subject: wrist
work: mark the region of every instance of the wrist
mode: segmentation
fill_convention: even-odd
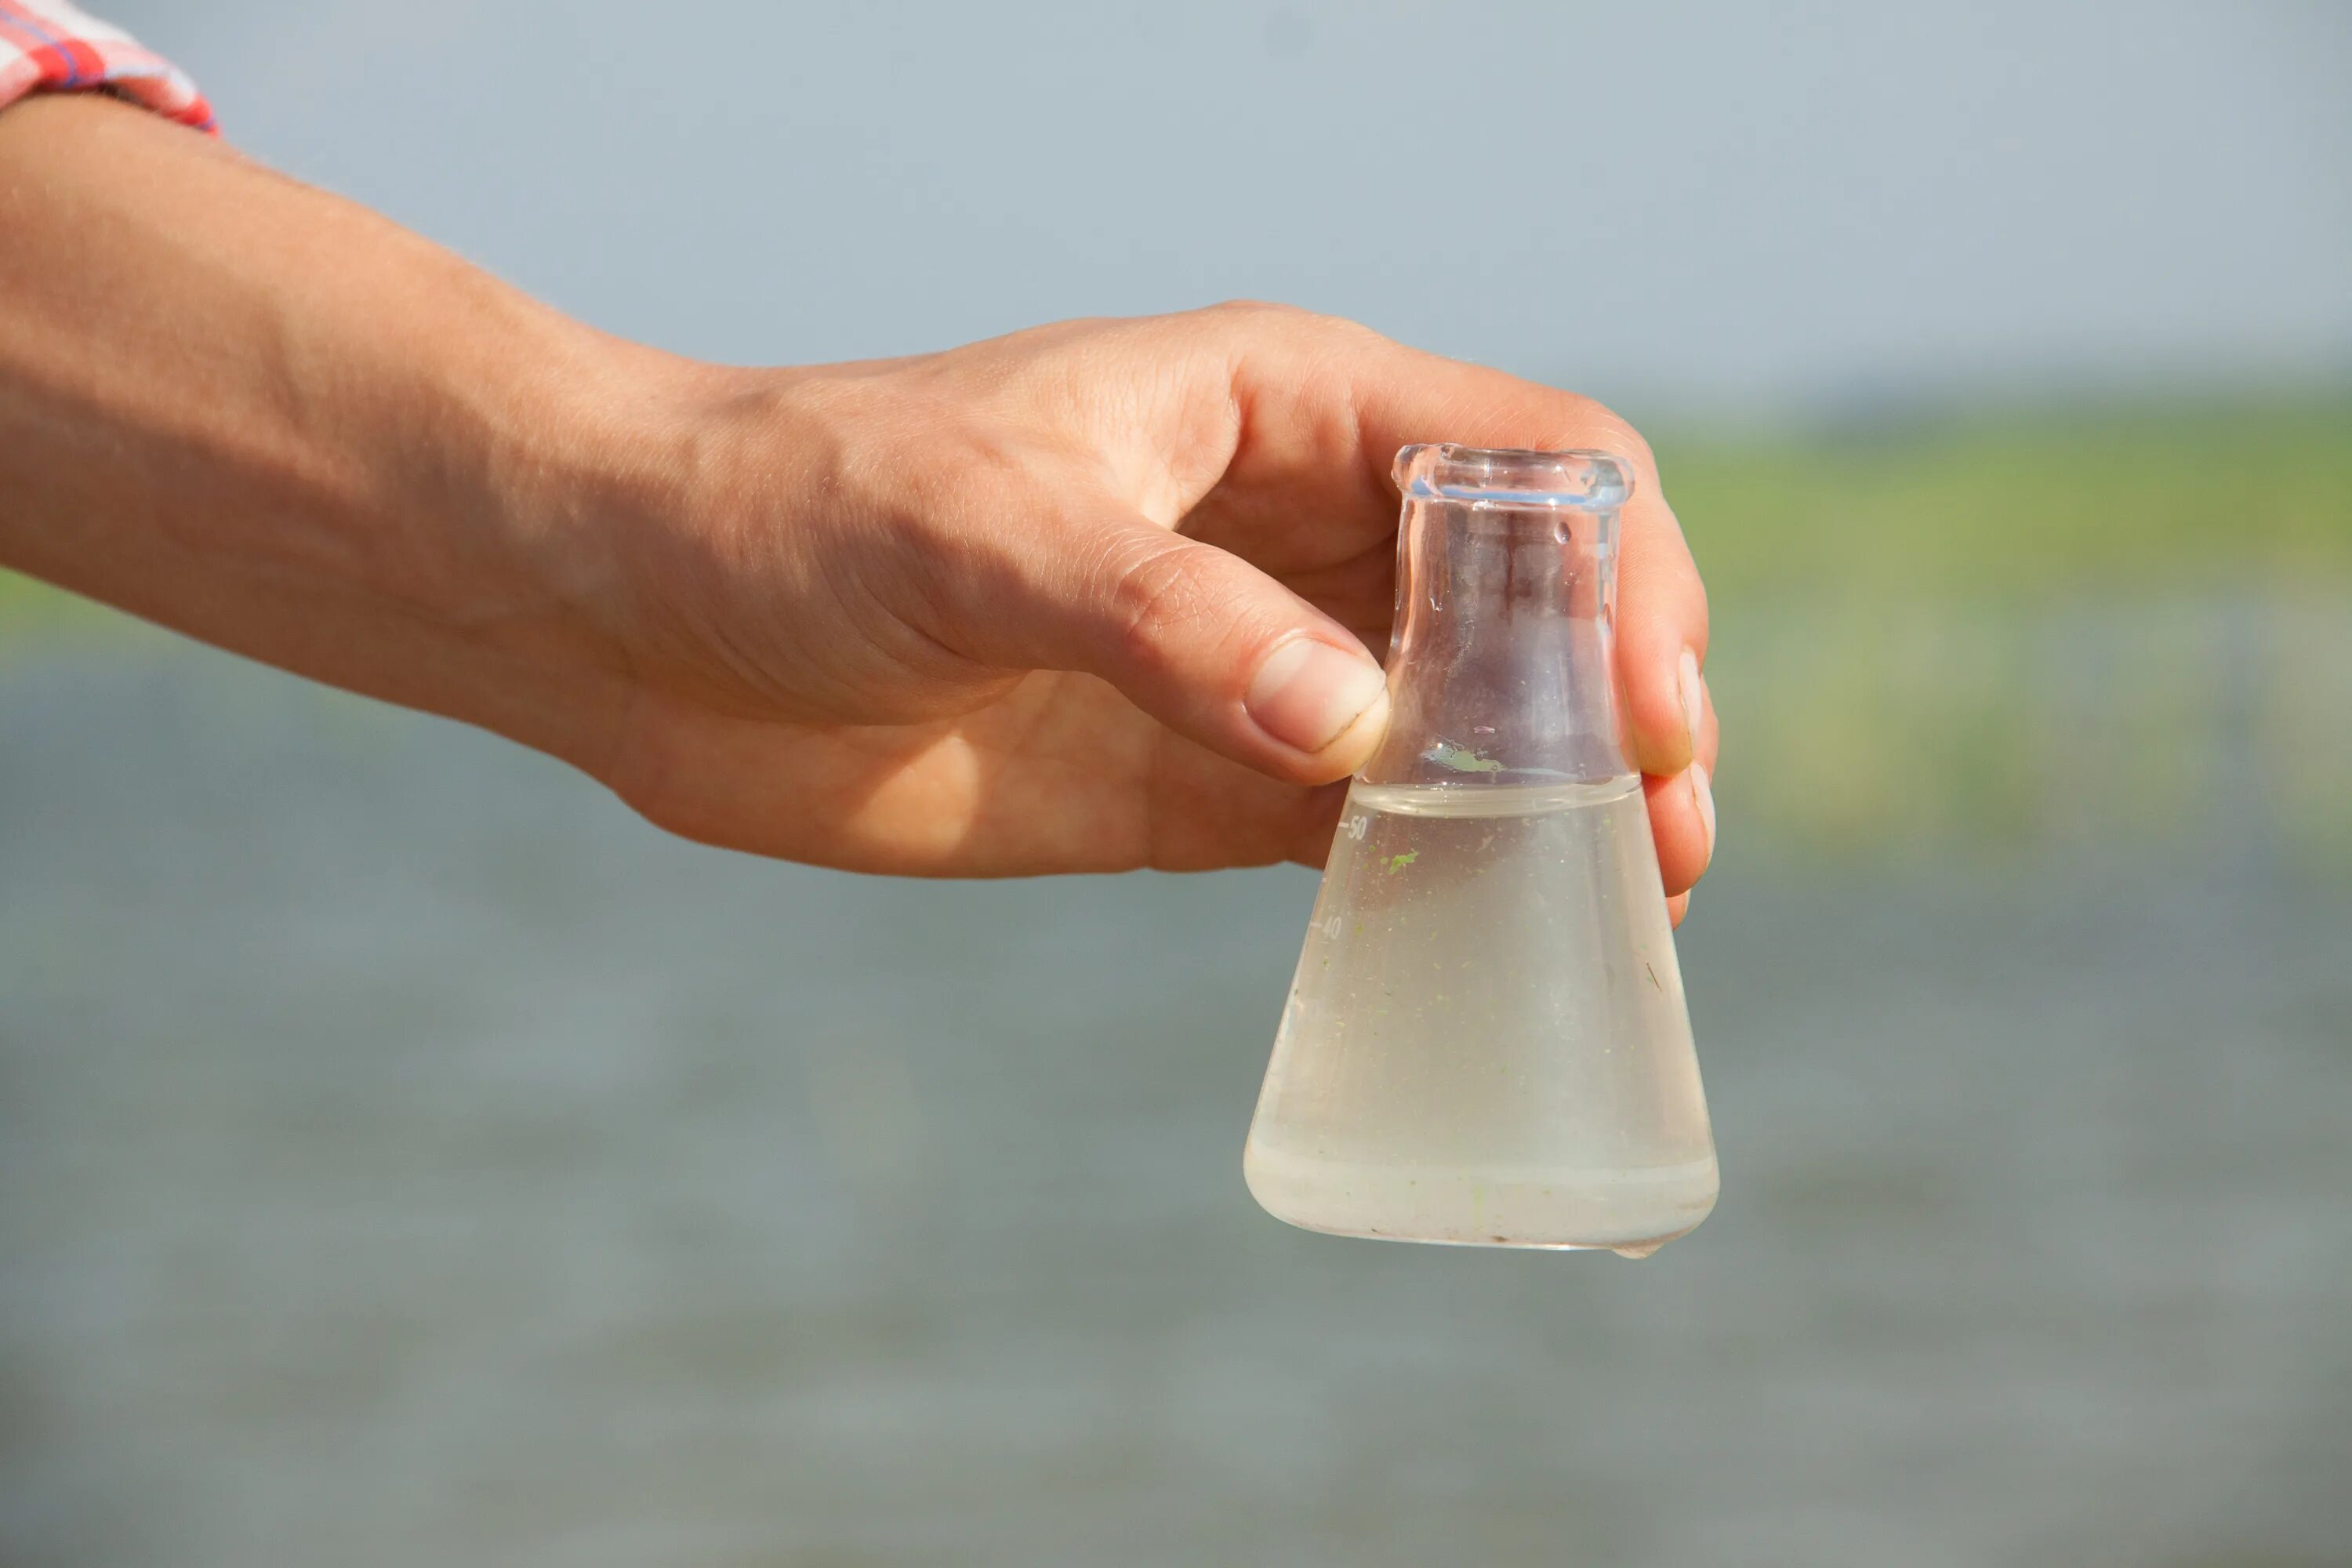
[[[369,676],[342,683],[475,723],[597,773],[630,701],[616,609],[628,586],[615,528],[637,439],[627,390],[630,350],[454,263],[438,280],[432,328],[405,341],[347,345],[348,362],[373,407],[337,420],[350,475],[338,517],[321,516],[323,537],[366,541],[341,571],[415,631],[400,666],[373,659]]]
[[[771,716],[793,699],[772,680],[782,673],[782,642],[805,624],[814,564],[803,552],[814,533],[803,513],[825,485],[816,470],[827,437],[796,390],[807,378],[798,371],[719,366],[603,339],[549,394],[559,408],[543,425],[562,433],[551,448],[510,441],[500,483],[511,500],[513,545],[541,592],[562,605],[565,623],[582,655],[629,686],[635,703],[677,699],[711,708]]]
[[[399,504],[411,513],[454,502],[474,543],[474,559],[452,577],[447,609],[484,656],[511,676],[479,691],[485,710],[458,714],[600,774],[637,697],[646,541],[675,498],[665,476],[663,429],[671,423],[673,365],[663,356],[603,337],[551,314],[501,329],[498,372],[488,381],[474,379],[476,367],[445,366],[429,395],[466,437],[427,447],[457,453],[457,472],[418,476]]]

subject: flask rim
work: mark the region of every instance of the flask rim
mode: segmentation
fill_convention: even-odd
[[[1391,473],[1407,500],[1440,500],[1478,506],[1542,508],[1605,512],[1619,510],[1633,493],[1633,479],[1628,464],[1610,453],[1591,449],[1552,450],[1475,447],[1449,442],[1408,445],[1398,451]]]

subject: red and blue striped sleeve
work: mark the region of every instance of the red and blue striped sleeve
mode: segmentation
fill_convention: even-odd
[[[210,107],[186,75],[121,30],[87,15],[62,0],[0,0],[0,109],[33,92],[43,90],[104,90],[202,131],[212,132],[215,126]]]

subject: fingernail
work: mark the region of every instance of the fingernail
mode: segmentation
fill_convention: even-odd
[[[1279,646],[1260,665],[1245,697],[1245,709],[1254,721],[1272,738],[1306,753],[1320,752],[1385,698],[1385,678],[1381,668],[1362,654],[1345,650],[1310,637],[1298,637]]]
[[[1695,805],[1705,828],[1707,858],[1711,863],[1717,839],[1717,813],[1711,789],[1711,778],[1704,766],[1695,762],[1688,770]]]
[[[1703,717],[1703,687],[1696,653],[1685,647],[1679,661],[1677,686],[1689,746],[1695,753]]]

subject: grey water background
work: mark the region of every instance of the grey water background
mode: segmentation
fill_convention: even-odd
[[[2352,878],[2310,877],[2252,835],[2186,831],[2154,852],[2084,847],[2052,859],[1829,871],[1745,839],[1731,784],[1723,853],[1681,941],[1726,1174],[1710,1222],[1648,1262],[1425,1249],[1307,1237],[1258,1214],[1239,1180],[1239,1146],[1314,885],[1304,870],[939,887],[766,864],[667,840],[564,768],[453,727],[324,695],[215,655],[155,647],[16,660],[0,675],[0,1556],[12,1564],[1632,1563],[2319,1564],[2351,1561]]]
[[[1249,1205],[1238,1149],[1314,885],[1303,870],[963,886],[854,879],[668,841],[564,768],[458,728],[370,706],[150,633],[60,628],[0,642],[0,1563],[146,1564],[2044,1563],[2290,1568],[2352,1562],[2352,616],[2340,584],[2312,582],[2284,601],[2075,595],[1987,616],[1920,606],[1722,605],[1723,847],[1680,942],[1726,1171],[1722,1207],[1648,1263],[1383,1247],[1287,1232]],[[378,205],[611,330],[742,361],[905,353],[1063,315],[1272,294],[1598,394],[1639,416],[1773,426],[2017,391],[2302,385],[2352,363],[2351,25],[2334,5],[1694,8],[614,5],[222,4],[110,10],[197,71],[240,145]],[[1803,705],[1919,715],[1880,744],[1979,733],[2031,820],[1925,834],[1871,796],[1850,829],[1785,803],[1842,798],[1838,762],[1787,737],[1871,743]]]

